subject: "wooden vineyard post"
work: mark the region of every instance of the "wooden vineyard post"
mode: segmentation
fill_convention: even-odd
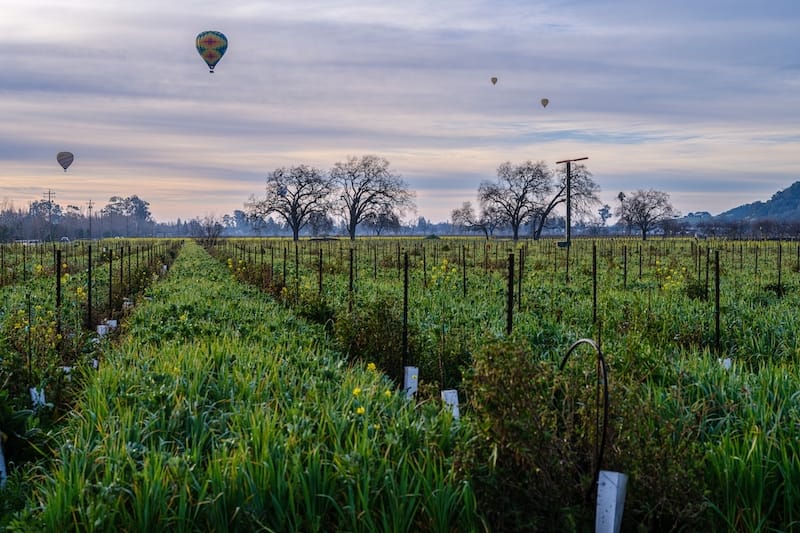
[[[701,270],[700,266],[701,264],[702,248],[698,245],[697,249],[697,253],[693,257],[693,269],[696,273],[698,283],[701,279]]]
[[[284,246],[283,251],[282,275],[282,283],[283,287],[286,287],[287,271],[287,260],[288,250],[286,246]]]
[[[720,352],[720,276],[719,255],[719,251],[715,251],[715,325],[715,350],[718,355]]]
[[[463,295],[465,299],[467,295],[467,288],[466,255],[466,245],[462,245],[462,283]]]
[[[349,249],[349,277],[348,300],[348,304],[349,312],[352,312],[353,306],[354,279],[354,267],[353,263],[354,259],[354,250],[351,246]]]
[[[507,292],[506,333],[510,336],[513,326],[513,316],[514,294],[514,254],[510,253],[508,257],[508,287]]]
[[[424,243],[421,248],[422,252],[423,272],[423,287],[427,288],[427,264],[426,249],[424,245]]]
[[[32,369],[32,334],[33,324],[32,320],[33,314],[33,310],[30,291],[26,295],[27,317],[28,321],[27,336],[27,350],[28,382],[32,385],[33,378]]]
[[[758,245],[756,245],[754,251],[755,257],[754,264],[754,273],[757,278],[758,275],[758,267],[759,253],[759,249]]]
[[[108,304],[108,316],[110,317],[112,313],[112,307],[113,285],[113,250],[110,246],[108,249],[109,269],[109,273]]]
[[[140,262],[141,246],[137,245],[136,250],[136,261],[135,268],[136,278],[134,287],[134,292],[138,293],[141,288],[141,283]]]
[[[401,364],[401,368],[405,368],[408,360],[408,287],[409,283],[408,268],[408,253],[404,251],[403,266],[404,273],[403,278],[403,307],[402,330],[402,350],[401,355],[402,359]]]
[[[400,272],[402,267],[401,262],[401,249],[399,241],[396,246],[397,260],[398,275]]]
[[[322,295],[323,285],[323,252],[321,246],[318,250],[318,292],[320,296]]]
[[[299,251],[297,242],[295,242],[295,255],[294,276],[295,280],[294,287],[294,299],[295,303],[298,301],[300,288],[299,277]]]
[[[474,269],[477,265],[477,242],[473,240],[472,245],[472,266]],[[800,259],[800,245],[798,248],[798,256]]]
[[[124,250],[124,246],[120,246],[119,249],[119,291],[122,293],[124,290]]]
[[[55,252],[56,272],[56,292],[55,296],[56,328],[56,332],[60,334],[61,332],[61,322],[62,300],[62,286],[61,281],[62,273],[62,252],[60,249]]]
[[[623,289],[626,290],[627,288],[627,278],[628,262],[627,245],[623,245]]]
[[[359,278],[359,246],[356,244],[354,244],[353,251],[353,273],[354,283],[357,283]]]
[[[638,277],[640,281],[642,277],[643,256],[642,258],[642,246],[638,244]]]
[[[800,245],[799,243],[796,247],[796,261],[795,270],[796,272],[800,272]]]
[[[705,275],[704,294],[706,299],[708,298],[709,290],[709,279],[710,259],[711,255],[710,252],[710,248],[706,248],[706,262]]]
[[[779,291],[783,290],[782,289],[782,244],[783,243],[779,242],[777,251],[778,255],[777,260],[777,286]]]
[[[596,244],[594,241],[592,244],[592,268],[593,290],[593,317],[592,321],[596,326],[597,322],[597,253]]]
[[[518,276],[517,285],[517,308],[521,313],[522,299],[522,286],[524,270],[524,265],[525,253],[521,248],[519,256]]]
[[[87,302],[86,325],[87,330],[92,328],[92,245],[89,243],[87,253],[88,253],[87,262]]]
[[[260,285],[262,290],[266,288],[265,265],[265,259],[264,261],[265,250],[263,244],[260,247],[260,265],[259,269],[260,275]]]
[[[743,244],[739,244],[739,270],[742,271],[743,269]]]

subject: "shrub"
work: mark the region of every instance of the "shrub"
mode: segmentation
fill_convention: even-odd
[[[591,445],[585,440],[586,427],[569,394],[569,383],[558,371],[554,363],[538,359],[526,349],[509,341],[501,340],[484,346],[475,356],[474,369],[465,379],[464,384],[473,417],[465,419],[474,425],[475,440],[459,454],[464,474],[472,483],[481,508],[495,531],[572,530],[588,526],[591,515],[583,507],[584,490],[591,481]]]
[[[334,335],[340,349],[352,360],[374,363],[399,384],[403,381],[402,347],[402,317],[401,313],[402,305],[392,298],[388,297],[355,302],[351,310],[343,312],[336,317],[334,327]]]

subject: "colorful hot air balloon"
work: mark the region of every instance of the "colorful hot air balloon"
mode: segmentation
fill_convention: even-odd
[[[223,33],[216,31],[206,31],[199,33],[196,39],[196,47],[198,52],[210,68],[209,72],[213,73],[215,67],[225,53],[227,48],[228,43],[227,39]]]
[[[541,105],[545,108],[546,108],[549,102],[549,99],[547,98],[542,98],[541,101]]]
[[[61,165],[66,173],[68,167],[73,163],[74,157],[71,152],[59,152],[56,158],[58,163]]]
[[[496,77],[492,77],[491,80],[492,84],[495,85],[496,85],[496,84],[498,80],[498,78]]]

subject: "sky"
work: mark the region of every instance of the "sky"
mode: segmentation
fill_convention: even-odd
[[[668,192],[677,211],[719,213],[745,203],[767,199],[800,178],[800,0],[378,0],[136,0],[3,0],[0,18],[0,46],[4,59],[0,76],[0,201],[21,209],[51,193],[58,205],[102,208],[112,196],[140,196],[159,222],[229,214],[264,194],[267,173],[279,167],[303,164],[328,169],[351,156],[374,154],[385,158],[416,194],[417,209],[407,219],[448,220],[452,210],[475,200],[480,182],[496,179],[499,164],[541,160],[554,169],[557,161],[581,157],[601,189],[600,200],[614,207],[618,193],[650,188]],[[194,47],[198,32],[218,30],[228,37],[228,51],[211,74]],[[76,160],[65,173],[55,160],[59,151],[73,151]]]

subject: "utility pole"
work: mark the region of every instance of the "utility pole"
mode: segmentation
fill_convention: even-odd
[[[566,163],[566,242],[565,247],[569,248],[571,241],[571,163],[577,161],[587,160],[589,157],[580,157],[582,158],[577,158],[559,161],[556,164]]]
[[[91,198],[88,203],[88,211],[89,233],[89,241],[93,240],[92,239],[92,214],[93,204]]]
[[[46,199],[48,207],[48,220],[50,228],[50,240],[51,244],[54,240],[53,229],[52,217],[53,205],[53,198],[55,197],[55,193],[49,189],[43,196],[43,199]]]

